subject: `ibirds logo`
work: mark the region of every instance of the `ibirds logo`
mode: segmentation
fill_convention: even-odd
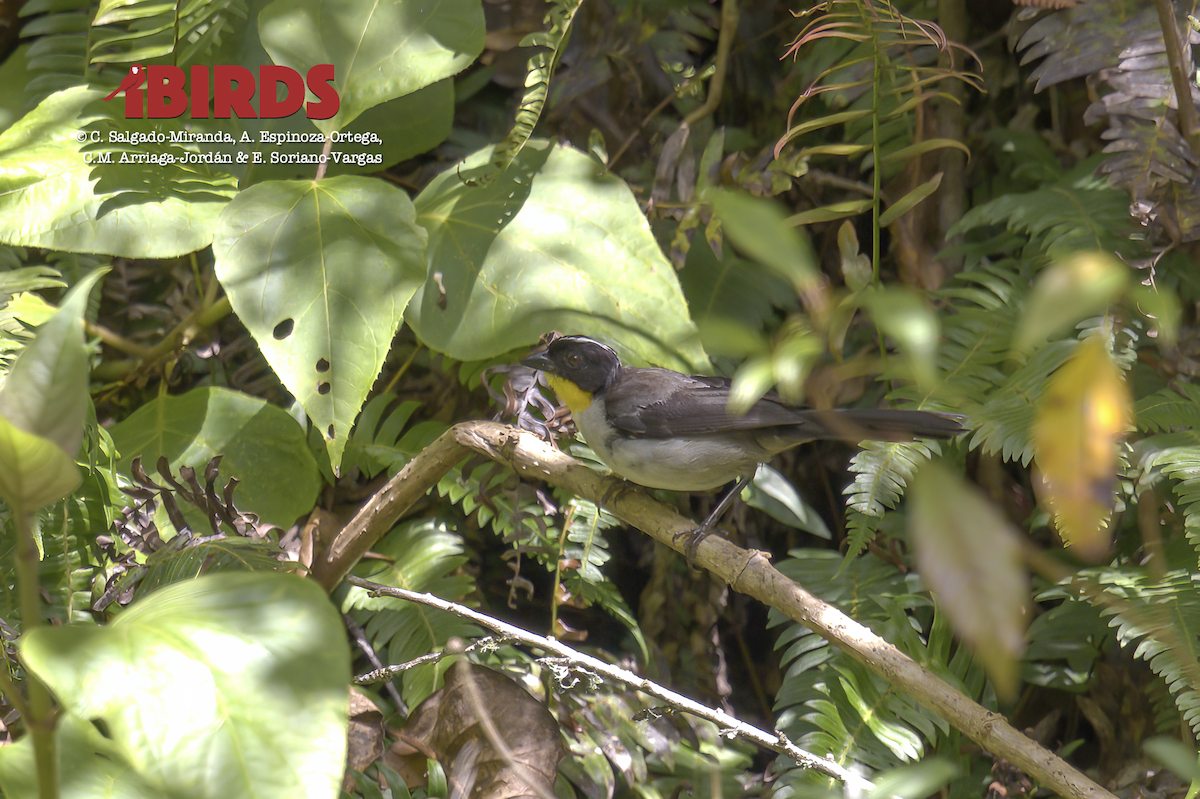
[[[162,119],[178,118],[190,111],[191,119],[206,119],[211,117],[216,119],[241,118],[279,118],[293,115],[303,107],[309,119],[330,119],[340,109],[340,98],[331,84],[334,79],[334,66],[330,64],[315,65],[303,76],[292,68],[275,65],[259,66],[257,78],[249,68],[235,65],[218,65],[212,68],[211,96],[209,66],[192,65],[188,75],[178,66],[133,64],[117,89],[103,99],[111,100],[124,91],[125,117],[131,119],[153,118]],[[306,87],[318,99],[305,104]],[[283,88],[283,99],[279,98],[280,84]]]

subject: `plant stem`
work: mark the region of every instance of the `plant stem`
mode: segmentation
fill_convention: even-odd
[[[56,799],[59,795],[58,770],[53,711],[49,691],[34,675],[28,673],[28,713],[23,720],[33,744],[39,799]],[[33,534],[34,514],[17,509],[15,516],[18,537],[16,561],[23,637],[41,625],[41,602],[38,577],[39,551]]]
[[[723,0],[714,73],[710,81],[708,93],[704,104],[687,115],[684,122],[690,126],[713,113],[719,105],[722,97],[732,43],[737,31],[739,16],[737,0]]]
[[[1162,30],[1172,83],[1177,99],[1180,129],[1193,153],[1200,157],[1200,115],[1193,101],[1190,84],[1183,60],[1184,45],[1175,15],[1174,4],[1167,0],[1154,0]]]

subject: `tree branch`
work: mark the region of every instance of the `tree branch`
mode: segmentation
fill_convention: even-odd
[[[737,590],[775,608],[821,635],[961,731],[983,748],[1007,760],[1059,795],[1084,799],[1113,799],[1112,795],[1079,771],[921,666],[861,624],[811,594],[776,570],[763,553],[743,549],[716,535],[701,540],[695,549],[694,561]],[[512,468],[526,478],[548,482],[600,504],[623,521],[638,528],[669,547],[681,551],[685,544],[675,541],[676,534],[693,530],[696,524],[627,482],[602,476],[528,432],[492,422],[469,422],[455,425],[421,453],[381,489],[337,537],[327,552],[314,564],[313,575],[327,590],[340,583],[354,564],[456,463],[473,450]]]

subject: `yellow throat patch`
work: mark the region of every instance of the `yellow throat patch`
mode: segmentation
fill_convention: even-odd
[[[546,373],[547,382],[562,403],[566,404],[574,415],[586,410],[592,402],[592,394],[581,389],[574,383],[557,375]]]

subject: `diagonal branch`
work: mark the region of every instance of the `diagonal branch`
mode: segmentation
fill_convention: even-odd
[[[1084,799],[1114,799],[1112,795],[1072,766],[1013,728],[1003,717],[990,712],[865,627],[808,592],[776,570],[762,552],[745,550],[716,535],[702,539],[695,548],[694,562],[739,591],[777,609],[837,645],[899,689],[920,702],[985,749],[1009,761],[1060,796]],[[423,451],[379,491],[339,534],[327,552],[314,564],[313,575],[327,590],[338,584],[361,557],[459,460],[475,451],[515,470],[526,478],[548,482],[605,506],[625,523],[637,527],[665,545],[681,551],[687,541],[676,542],[675,535],[696,529],[694,523],[626,482],[602,476],[528,432],[492,422],[466,422],[454,426]]]

